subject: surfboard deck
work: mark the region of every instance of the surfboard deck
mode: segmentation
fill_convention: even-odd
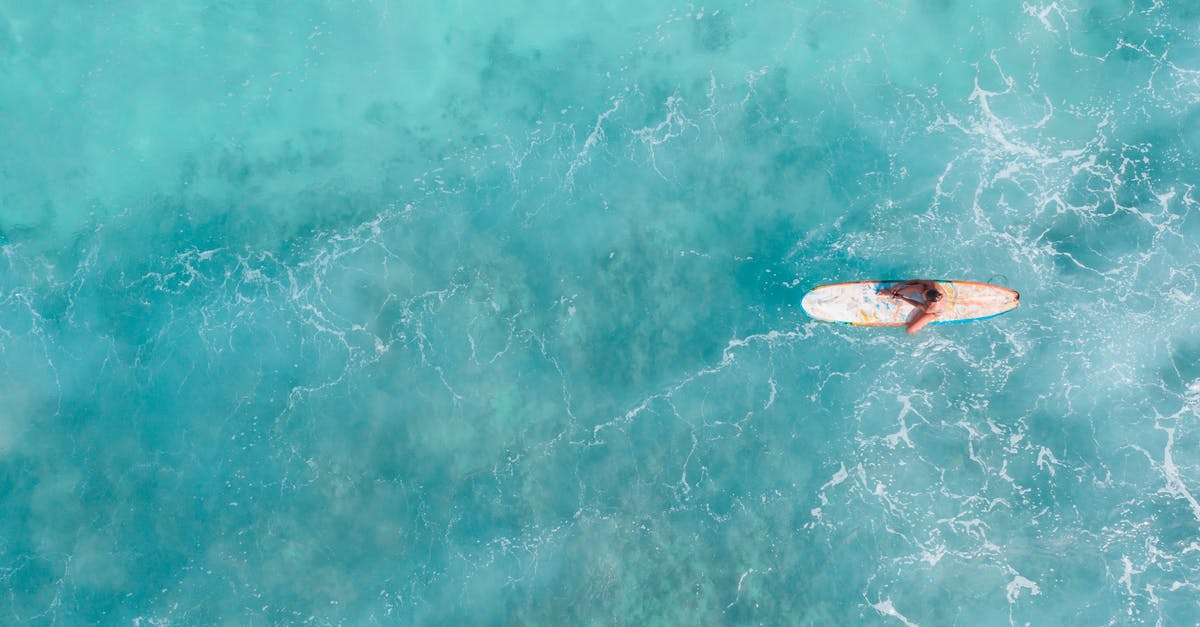
[[[807,315],[818,320],[860,326],[905,326],[916,309],[909,303],[877,295],[878,290],[900,283],[901,280],[847,282],[823,285],[812,288],[803,298],[801,305]],[[941,324],[985,319],[1011,311],[1019,305],[1019,294],[1014,290],[986,283],[963,281],[934,280],[947,296],[946,311],[930,324]]]

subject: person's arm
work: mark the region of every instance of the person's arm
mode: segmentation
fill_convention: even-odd
[[[908,334],[913,334],[932,322],[937,318],[937,314],[923,313],[911,321],[906,328]]]
[[[899,296],[904,295],[915,295],[922,294],[931,289],[937,289],[935,284],[929,281],[917,280],[910,280],[902,283],[894,287],[894,293]]]
[[[906,302],[920,310],[924,311],[926,307],[925,303],[918,301],[912,299],[902,295],[896,295],[895,298]]]

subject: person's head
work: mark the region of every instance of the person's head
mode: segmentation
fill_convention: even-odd
[[[934,302],[939,301],[943,297],[942,293],[938,290],[934,289],[929,289],[924,293],[924,297],[926,301],[930,302]]]

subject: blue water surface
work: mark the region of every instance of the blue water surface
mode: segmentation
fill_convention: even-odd
[[[1200,10],[1186,0],[951,2],[933,0],[404,2],[388,0],[0,2],[0,584],[0,621],[17,624],[247,625],[494,624],[688,624],[1083,625],[1200,622],[1200,207]],[[815,323],[797,307],[805,290],[819,283],[892,276],[993,281],[1022,292],[1022,308],[996,319],[905,333]]]

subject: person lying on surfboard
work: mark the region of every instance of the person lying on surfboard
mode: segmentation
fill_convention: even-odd
[[[881,289],[877,293],[881,295],[887,295],[891,298],[902,300],[912,305],[916,310],[916,314],[908,323],[906,327],[907,333],[914,334],[945,311],[946,305],[944,292],[934,281],[920,280],[909,280]],[[915,300],[909,296],[921,296],[922,300]]]

